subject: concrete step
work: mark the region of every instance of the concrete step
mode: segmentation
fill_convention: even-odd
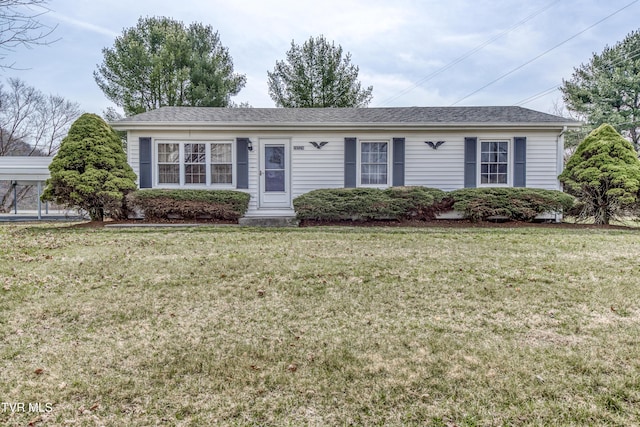
[[[244,217],[239,219],[238,223],[242,226],[269,227],[298,227],[299,221],[293,216],[259,217]]]

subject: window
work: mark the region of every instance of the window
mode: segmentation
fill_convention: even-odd
[[[211,143],[210,148],[211,154],[210,159],[211,165],[211,184],[232,184],[232,146],[228,143]]]
[[[508,155],[509,141],[482,141],[481,146],[480,184],[508,184],[508,168],[509,166]]]
[[[194,185],[201,186],[216,185],[229,186],[233,184],[233,145],[231,141],[209,142],[158,142],[157,147],[157,183],[172,185]]]
[[[361,142],[361,154],[360,161],[361,172],[360,181],[361,185],[386,185],[388,182],[388,142]]]
[[[180,184],[180,167],[179,144],[171,143],[160,143],[158,146],[158,182],[161,184]]]
[[[184,144],[184,156],[185,170],[184,174],[185,178],[184,180],[185,184],[206,184],[206,159],[205,144]]]

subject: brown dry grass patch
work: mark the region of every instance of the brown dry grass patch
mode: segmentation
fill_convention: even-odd
[[[300,230],[224,228],[119,230],[18,225],[0,227],[0,370],[0,394],[4,403],[51,403],[53,410],[40,413],[0,411],[0,423],[7,425],[384,425],[633,425],[640,418],[640,278],[638,232],[626,230],[499,228],[314,228]]]

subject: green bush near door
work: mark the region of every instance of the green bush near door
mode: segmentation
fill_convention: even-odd
[[[245,192],[230,190],[177,190],[145,189],[130,193],[126,199],[128,210],[140,210],[144,213],[145,219],[159,220],[174,219],[207,219],[236,221],[246,213],[251,195]]]
[[[424,187],[393,187],[388,189],[360,188],[320,189],[309,192],[294,199],[293,203],[297,218],[301,220],[336,221],[397,220],[404,219],[434,219],[437,212],[437,208],[447,194],[443,191]]]

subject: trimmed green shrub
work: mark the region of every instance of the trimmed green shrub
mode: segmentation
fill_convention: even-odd
[[[623,215],[630,210],[637,210],[639,200],[638,195],[640,188],[640,161],[633,145],[623,137],[611,125],[603,124],[592,132],[578,146],[575,152],[569,159],[565,169],[559,178],[565,186],[566,191],[578,197],[581,203],[581,210],[577,212],[579,218],[593,218],[596,224],[608,224],[612,218],[618,215]]]
[[[510,220],[531,221],[538,215],[547,212],[562,212],[571,209],[575,201],[574,197],[560,191],[529,188],[471,188],[452,191],[447,195],[453,200],[452,209],[458,211],[463,212],[465,217],[474,221],[485,220],[493,216],[504,217]]]
[[[249,193],[231,190],[174,190],[146,189],[136,191],[128,195],[126,200],[129,209],[138,209],[144,212],[145,219],[162,220],[177,218],[184,219],[195,219],[204,218],[218,220],[237,220],[246,213],[250,197]]]
[[[388,195],[398,203],[401,203],[401,207],[403,212],[402,217],[407,219],[424,220],[430,220],[435,219],[436,215],[440,212],[448,210],[450,204],[446,198],[447,193],[441,190],[432,188],[415,186],[409,186],[405,187],[394,187],[384,190]]]
[[[120,139],[113,129],[100,117],[94,114],[84,114],[72,124],[67,136],[63,139],[59,150],[49,166],[51,177],[47,180],[45,189],[41,197],[42,201],[53,201],[60,205],[79,208],[88,212],[93,221],[103,221],[105,215],[115,218],[124,216],[123,204],[125,195],[136,188],[135,180],[136,176],[129,164]]]
[[[297,197],[293,202],[297,218],[301,220],[336,221],[397,220],[407,219],[422,220],[433,220],[438,213],[453,210],[462,212],[466,218],[474,221],[485,220],[492,217],[503,217],[509,220],[532,221],[536,216],[548,212],[567,212],[574,206],[575,198],[561,191],[527,188],[477,188],[457,190],[449,193],[436,189],[424,187],[393,187],[383,190],[370,188],[330,189],[315,190]]]
[[[435,217],[437,204],[441,203],[446,193],[440,190],[421,187],[394,187],[384,190],[372,188],[322,189],[311,191],[296,198],[293,203],[297,218],[303,220],[334,221],[397,220],[405,218],[422,219],[429,219]]]
[[[402,214],[398,203],[394,203],[392,199],[381,190],[372,188],[341,188],[339,189],[320,189],[309,192],[295,198],[293,203],[297,218],[303,220],[318,220],[325,221],[393,219]]]

